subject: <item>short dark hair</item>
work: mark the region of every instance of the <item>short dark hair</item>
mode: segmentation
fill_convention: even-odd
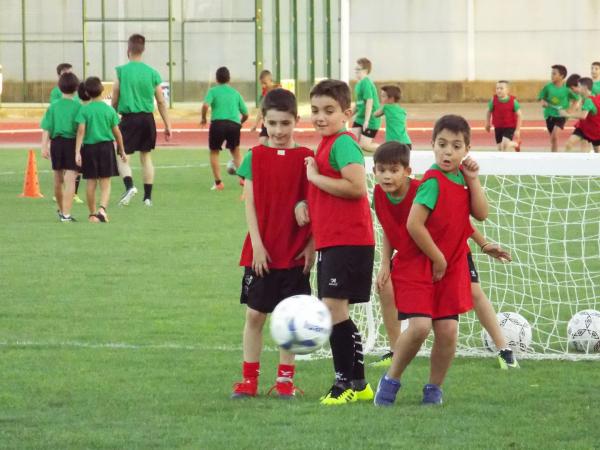
[[[128,40],[128,52],[135,55],[138,55],[143,53],[145,49],[145,37],[140,34],[132,34]]]
[[[508,82],[510,81],[504,80],[498,80],[497,83],[503,83],[507,85],[511,84]]]
[[[362,67],[365,70],[367,70],[367,73],[370,73],[372,69],[372,65],[371,61],[367,58],[365,57],[361,57],[363,58],[360,58],[356,61],[358,65]]]
[[[91,76],[85,80],[84,85],[85,91],[90,98],[95,98],[101,95],[104,89],[100,78],[95,76]]]
[[[82,101],[87,101],[91,100],[91,98],[88,94],[85,88],[85,82],[81,82],[78,87],[77,92],[78,98]]]
[[[268,70],[265,69],[264,71],[263,69],[259,75],[259,80],[263,80],[266,76],[271,76],[272,78],[272,73]]]
[[[382,86],[381,90],[385,92],[388,97],[392,98],[397,102],[399,102],[401,98],[401,89],[399,86],[393,85],[384,85],[386,86]]]
[[[65,73],[60,76],[58,82],[58,86],[61,92],[68,94],[73,94],[78,89],[79,83],[79,79],[75,74],[71,73]]]
[[[445,115],[436,121],[433,131],[432,141],[434,141],[441,132],[443,130],[448,130],[457,134],[462,134],[466,145],[470,145],[471,130],[468,123],[463,116],[449,114],[451,115]]]
[[[595,66],[596,66],[600,67],[600,61],[595,61],[590,65]]]
[[[224,66],[223,67],[219,67],[216,72],[216,78],[217,82],[222,84],[227,83],[230,81],[230,73],[228,68]]]
[[[566,78],[568,71],[567,73],[567,69],[564,65],[556,64],[554,65],[552,65],[551,68],[557,70],[560,75],[561,75],[563,79]]]
[[[279,111],[287,112],[291,114],[296,118],[298,114],[297,102],[295,96],[292,92],[282,88],[276,88],[276,89],[269,91],[264,98],[261,106],[263,118],[268,111],[273,109]]]
[[[59,75],[60,76],[64,70],[72,69],[72,65],[69,63],[60,63],[62,64],[58,64],[56,68],[57,75]]]
[[[566,86],[571,88],[572,87],[577,87],[578,84],[581,78],[582,77],[578,74],[572,74],[567,78],[566,82]]]
[[[593,85],[593,81],[591,78],[587,77],[581,77],[579,80],[579,84],[583,86],[589,90],[590,91],[592,91]]]
[[[410,166],[410,148],[408,145],[395,141],[389,141],[380,145],[375,152],[373,158],[375,164],[399,164],[406,168]]]
[[[327,79],[321,81],[310,90],[310,99],[316,96],[325,96],[334,99],[340,106],[343,111],[348,110],[351,106],[351,92],[348,84],[341,80]]]

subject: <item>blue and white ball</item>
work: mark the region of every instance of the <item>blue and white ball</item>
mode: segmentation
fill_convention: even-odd
[[[308,295],[297,295],[285,299],[278,304],[271,315],[270,326],[271,334],[277,345],[283,349],[296,354],[306,354],[311,353],[320,348],[329,338],[332,327],[331,316],[325,304],[315,297]]]
[[[532,341],[532,330],[530,325],[526,319],[521,315],[515,312],[498,312],[497,317],[499,325],[509,347],[514,351],[518,353],[526,352],[530,348]],[[489,333],[484,328],[482,331],[482,338],[484,346],[491,351],[497,350]]]
[[[576,313],[568,322],[567,329],[568,347],[573,350],[586,353],[600,353],[600,312],[593,310],[584,310]]]

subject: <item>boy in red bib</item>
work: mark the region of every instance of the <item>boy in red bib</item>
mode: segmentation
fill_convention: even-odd
[[[263,329],[267,316],[281,300],[294,295],[311,293],[309,274],[314,261],[314,247],[309,226],[298,226],[294,214],[295,205],[307,197],[308,183],[304,169],[305,158],[315,155],[310,149],[296,146],[293,137],[293,130],[298,120],[296,98],[291,92],[281,89],[275,89],[267,94],[262,104],[262,112],[269,136],[268,144],[253,147],[246,155],[237,173],[245,182],[246,218],[249,232],[245,240],[239,265],[245,267],[242,283],[241,303],[247,305],[243,341],[243,381],[234,385],[232,398],[253,397],[257,395]],[[293,354],[280,349],[280,362],[274,389],[281,398],[293,398],[297,389],[292,381],[295,371]]]
[[[308,202],[308,210],[315,242],[315,248],[319,251],[317,273],[319,297],[326,303],[332,315],[333,328],[330,339],[336,380],[330,390],[320,401],[325,405],[339,405],[361,400],[372,400],[373,392],[365,378],[361,335],[349,315],[349,304],[354,303],[368,302],[370,297],[374,252],[374,233],[368,199],[363,155],[353,135],[345,130],[345,123],[352,117],[350,89],[346,83],[336,80],[324,80],[313,87],[310,94],[312,123],[322,138],[315,157],[307,158],[307,176],[310,183]]]
[[[486,116],[485,130],[489,132],[493,123],[494,128],[496,144],[499,151],[509,151],[511,150],[520,151],[520,132],[522,117],[519,104],[515,97],[509,94],[509,82],[505,80],[501,80],[496,83],[496,93],[488,103],[488,110]]]
[[[463,161],[470,147],[470,127],[463,117],[448,114],[437,121],[433,131],[433,148],[436,163],[426,173],[418,189],[407,220],[407,233],[416,246],[396,256],[392,273],[396,304],[400,319],[409,319],[409,328],[397,339],[391,368],[380,380],[375,398],[375,405],[388,406],[393,404],[400,385],[400,378],[406,368],[415,356],[432,329],[434,334],[429,382],[423,389],[423,404],[442,404],[441,386],[455,354],[458,322],[458,315],[472,309],[471,283],[467,260],[467,240],[473,231],[470,221],[471,215],[478,220],[484,220],[488,213],[488,205],[478,177],[479,165],[470,157]]]
[[[579,91],[583,98],[583,103],[580,109],[573,113],[562,110],[560,112],[561,116],[580,119],[575,125],[575,130],[566,143],[566,150],[571,151],[577,143],[584,141],[591,143],[595,153],[600,152],[600,95],[592,95],[594,83],[591,78],[584,77],[579,79]]]

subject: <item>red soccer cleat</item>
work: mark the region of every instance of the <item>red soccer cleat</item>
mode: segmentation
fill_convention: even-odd
[[[241,382],[235,383],[234,386],[233,392],[230,397],[233,399],[239,398],[254,397],[257,395],[258,383],[258,379],[254,378],[246,378]]]
[[[267,394],[270,395],[273,390],[276,390],[278,397],[282,399],[291,399],[295,397],[295,393],[298,392],[304,396],[304,391],[294,385],[293,381],[289,381],[276,381],[275,385],[271,387]]]

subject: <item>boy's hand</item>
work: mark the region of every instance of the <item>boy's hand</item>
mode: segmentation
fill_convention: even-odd
[[[470,156],[463,160],[462,164],[463,168],[463,174],[467,179],[472,180],[476,179],[479,174],[479,168],[480,170],[478,163]]]
[[[252,268],[255,273],[260,277],[262,277],[269,273],[268,263],[271,259],[267,251],[262,244],[254,248],[253,246],[253,255]]]
[[[444,257],[442,256],[440,260],[434,261],[433,262],[432,266],[433,278],[432,278],[434,283],[440,281],[443,277],[447,268],[447,263]]]
[[[319,175],[318,167],[314,157],[306,157],[305,160],[306,167],[307,173],[307,177],[309,181],[313,181],[314,177],[318,175]]]
[[[200,127],[204,127],[207,123],[207,119],[206,118],[202,118],[200,122]]]
[[[386,261],[382,261],[376,280],[377,287],[379,292],[381,292],[388,281],[390,277],[390,267],[388,262]]]
[[[297,223],[300,228],[310,223],[310,219],[309,214],[308,207],[305,201],[301,201],[295,206],[294,212]]]
[[[486,123],[485,126],[485,130],[486,132],[490,132],[491,131],[491,127],[490,123]]]
[[[75,161],[77,166],[80,167],[81,167],[82,163],[81,153],[80,152],[76,152]]]
[[[507,263],[512,261],[512,258],[509,252],[503,249],[498,243],[489,243],[483,244],[482,251],[489,256],[499,260],[503,263]]]
[[[120,155],[120,159],[121,157],[122,162],[126,163],[128,160],[127,154],[125,152],[121,152]]]
[[[43,147],[41,153],[41,154],[44,159],[49,159],[50,157],[50,152],[48,148],[49,147]]]
[[[308,274],[312,268],[314,264],[316,255],[314,247],[314,240],[310,239],[307,245],[294,259],[297,260],[304,258],[305,262],[304,261],[303,273]]]
[[[541,103],[542,107],[546,108],[548,107],[548,103],[544,100],[542,100]]]
[[[164,132],[165,140],[165,141],[169,142],[172,135],[172,132],[170,126],[165,126]]]

